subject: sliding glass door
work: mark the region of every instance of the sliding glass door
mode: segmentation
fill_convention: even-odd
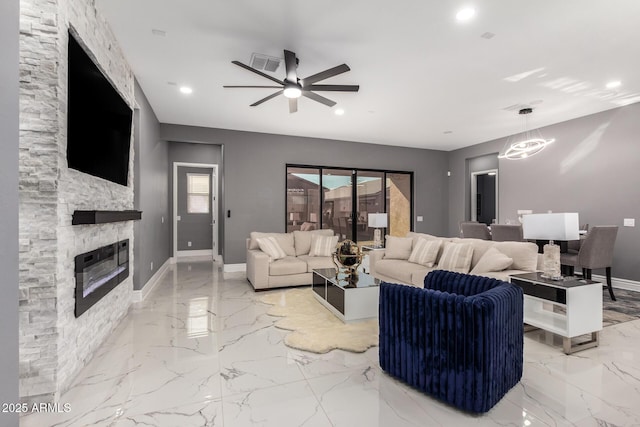
[[[339,236],[339,240],[349,239],[353,241],[353,234],[351,224],[353,205],[352,201],[353,199],[352,171],[341,169],[324,169],[323,167],[322,172],[323,218],[328,219],[323,224],[323,228],[333,229],[335,234]]]
[[[363,243],[372,243],[374,239],[373,235],[374,229],[369,227],[368,222],[368,215],[376,213],[385,213],[384,194],[383,181],[384,183],[384,172],[370,171],[357,171],[357,188],[356,192],[357,206],[357,220],[356,229],[357,241]]]
[[[412,172],[406,172],[366,170],[309,166],[299,166],[289,165],[287,169],[286,230],[290,232],[295,230],[332,229],[340,240],[348,239],[363,244],[372,243],[374,229],[369,227],[369,214],[388,213],[388,228],[381,230],[384,235],[405,236],[412,228]]]

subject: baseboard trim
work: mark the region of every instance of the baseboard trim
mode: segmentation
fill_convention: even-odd
[[[612,279],[612,286],[615,288],[623,289],[627,290],[640,292],[640,282],[627,279],[615,278],[614,276]],[[593,280],[607,284],[606,283],[606,276],[600,275],[595,275],[595,274],[591,276]]]
[[[202,257],[207,256],[212,259],[213,259],[213,252],[210,248],[206,250],[191,250],[177,251],[177,254],[176,254],[178,258],[190,257]]]
[[[246,263],[240,263],[236,264],[224,264],[223,272],[242,272],[246,271]]]
[[[161,280],[163,275],[169,270],[169,267],[172,263],[173,258],[168,258],[163,264],[156,272],[145,284],[142,289],[133,291],[132,302],[136,303],[143,302],[146,298]]]

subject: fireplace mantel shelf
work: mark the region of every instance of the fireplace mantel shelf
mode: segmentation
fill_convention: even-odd
[[[94,224],[98,224],[136,220],[140,220],[142,215],[142,211],[130,210],[117,211],[101,210],[77,210],[73,212],[72,225]]]

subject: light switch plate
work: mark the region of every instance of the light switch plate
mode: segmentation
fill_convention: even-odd
[[[417,216],[417,222],[423,222],[423,216]]]
[[[625,227],[635,227],[635,218],[625,218],[623,223]]]

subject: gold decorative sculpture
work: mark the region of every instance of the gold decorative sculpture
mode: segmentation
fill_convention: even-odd
[[[357,270],[363,259],[363,255],[360,249],[356,243],[350,240],[345,240],[338,243],[332,257],[334,262],[335,263],[339,273],[342,272],[346,275],[346,280],[351,283],[357,282],[358,275]]]

